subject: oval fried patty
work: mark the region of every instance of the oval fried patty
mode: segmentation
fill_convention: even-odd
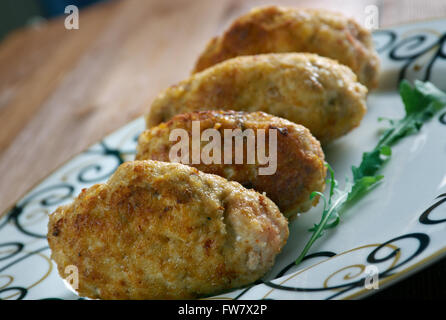
[[[309,52],[332,58],[349,67],[357,74],[360,82],[370,88],[376,87],[378,83],[379,59],[373,45],[371,33],[352,19],[348,18],[341,14],[322,10],[270,6],[257,8],[235,20],[222,36],[213,38],[208,44],[196,63],[194,72],[199,72],[217,63],[237,56],[267,53],[300,52]]]
[[[182,164],[153,161],[136,161],[122,164],[106,184],[98,184],[84,190],[71,204],[60,207],[50,217],[48,228],[48,240],[61,277],[66,277],[65,268],[70,265],[77,266],[79,273],[79,294],[91,298],[114,299],[167,299],[194,298],[249,284],[258,279],[273,265],[275,257],[284,245],[288,236],[287,221],[272,201],[257,192],[243,188],[239,183],[228,181],[218,176],[200,172],[196,169]]]
[[[225,61],[194,75],[162,92],[154,101],[146,119],[148,129],[170,119],[175,115],[192,111],[211,110],[261,111],[284,118],[304,126],[310,130],[313,135],[323,143],[331,141],[347,133],[359,125],[366,111],[365,99],[368,90],[356,80],[356,76],[348,67],[341,65],[333,60],[312,54],[292,53],[235,57]]]
[[[169,153],[178,142],[169,136],[179,129],[183,129],[187,134],[187,143],[189,155],[186,159],[187,163],[206,173],[216,174],[230,180],[236,181],[248,188],[252,188],[261,193],[265,192],[268,197],[275,202],[286,217],[290,218],[298,212],[304,212],[310,209],[312,205],[317,203],[317,199],[310,200],[310,196],[313,191],[324,191],[326,171],[324,163],[324,154],[319,143],[306,128],[286,120],[261,112],[250,113],[230,111],[203,111],[175,116],[169,121],[142,133],[139,138],[136,160],[148,160],[173,161]],[[195,127],[199,121],[199,138],[209,129],[214,129],[218,131],[220,157],[216,157],[211,163],[203,160],[199,152],[200,162],[192,165],[192,148],[193,124],[195,120]],[[265,155],[276,154],[276,160],[275,173],[271,163],[260,163],[255,149],[250,152],[253,161],[248,162],[248,140],[244,137],[242,148],[236,148],[235,139],[228,135],[232,148],[229,155],[231,160],[229,164],[224,164],[224,157],[227,156],[224,151],[225,131],[233,132],[238,129],[247,136],[250,132],[254,138],[253,145],[257,148],[260,140],[265,141],[266,149]],[[276,148],[269,148],[269,130],[275,130],[276,140]],[[206,144],[215,143],[212,138],[211,142],[202,141],[200,150],[205,157],[208,153],[204,153]],[[258,170],[267,167],[271,170],[264,175]],[[242,161],[236,162],[236,149]],[[266,134],[259,138],[259,130]]]

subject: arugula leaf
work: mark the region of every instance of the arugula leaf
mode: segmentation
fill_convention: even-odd
[[[359,167],[352,166],[352,170],[354,181],[361,179],[363,177],[370,176],[374,176],[376,173],[382,166],[386,160],[386,158],[391,156],[391,148],[385,144],[384,146],[375,148],[372,152],[367,152],[363,153],[362,161]]]
[[[336,227],[339,224],[342,213],[351,205],[377,186],[384,176],[378,174],[379,171],[390,158],[392,154],[391,147],[405,137],[418,132],[424,123],[430,119],[440,110],[446,106],[446,93],[437,88],[431,82],[424,82],[416,80],[413,87],[407,80],[403,80],[400,85],[399,92],[404,104],[406,116],[398,120],[390,119],[386,119],[389,123],[389,128],[383,132],[376,146],[372,151],[363,153],[362,160],[358,167],[352,166],[352,173],[353,177],[352,181],[347,179],[347,184],[344,190],[340,189],[334,177],[334,173],[331,167],[326,163],[330,175],[327,181],[330,185],[329,197],[328,201],[323,193],[317,192],[312,192],[311,199],[318,195],[323,199],[324,205],[321,220],[310,229],[308,230],[313,233],[306,245],[295,262],[297,266],[301,262],[317,239],[323,236],[324,230]],[[385,119],[379,118],[380,121]]]

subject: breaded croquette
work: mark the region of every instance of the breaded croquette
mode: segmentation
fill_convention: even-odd
[[[170,121],[147,130],[140,135],[136,155],[136,160],[148,160],[171,161],[170,153],[177,141],[171,141],[171,134],[177,129],[184,129],[187,133],[188,158],[187,163],[201,171],[218,175],[230,180],[236,181],[248,188],[252,188],[261,193],[265,192],[268,197],[276,203],[281,211],[286,217],[291,218],[294,214],[307,211],[317,203],[317,199],[310,200],[310,196],[313,191],[323,192],[325,185],[326,170],[324,162],[324,154],[319,143],[305,127],[293,123],[287,120],[261,112],[250,113],[230,111],[203,111],[174,116]],[[259,168],[267,165],[260,163],[255,150],[250,151],[254,161],[248,164],[248,144],[246,136],[242,148],[237,149],[243,160],[240,164],[235,163],[236,153],[236,143],[231,143],[231,163],[224,164],[224,143],[225,131],[232,131],[239,129],[239,135],[251,132],[253,137],[253,145],[258,146],[258,139],[264,139],[266,147],[266,153],[270,155],[273,151],[276,157],[275,172],[271,174],[259,174]],[[219,158],[213,163],[202,161],[193,165],[191,160],[193,132],[193,122],[199,122],[199,132],[200,136],[209,129],[217,129],[219,134]],[[274,150],[268,148],[269,138],[269,130],[276,130],[276,146]],[[260,138],[257,130],[261,130],[266,134]],[[203,146],[216,141],[208,142],[202,142]]]
[[[70,265],[76,266],[79,272],[78,291],[81,296],[105,299],[168,299],[195,298],[246,285],[258,279],[269,270],[288,237],[288,222],[272,201],[257,192],[243,188],[239,183],[228,181],[218,176],[203,173],[194,168],[180,164],[155,161],[135,161],[122,164],[107,182],[83,190],[73,203],[59,207],[50,217],[48,229],[48,239],[54,260],[62,277],[66,277],[65,268]]]
[[[148,129],[172,118],[174,115],[193,111],[210,110],[261,111],[284,118],[308,128],[315,137],[323,143],[329,142],[347,133],[359,125],[366,111],[365,101],[368,89],[357,81],[356,75],[347,67],[333,60],[313,54],[291,53],[235,57],[227,60],[196,74],[160,93],[153,103],[146,119]]]
[[[357,75],[360,82],[371,89],[378,86],[379,58],[374,48],[371,33],[352,19],[340,14],[324,10],[279,7],[274,6],[256,8],[235,20],[222,36],[213,38],[208,44],[196,63],[194,72],[199,72],[222,61],[238,56],[268,53],[299,52],[305,52],[314,53],[334,59],[345,65],[349,66]]]

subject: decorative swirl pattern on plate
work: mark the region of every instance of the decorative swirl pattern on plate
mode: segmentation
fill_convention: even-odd
[[[440,123],[444,124],[445,126],[446,124],[446,112],[442,114],[439,118]]]
[[[0,278],[6,278],[10,280],[7,283],[2,285],[0,288],[0,300],[5,299],[10,299],[15,297],[18,300],[23,299],[27,294],[29,290],[46,279],[49,276],[53,269],[53,265],[49,257],[43,254],[42,251],[48,250],[50,247],[46,246],[31,252],[29,252],[22,256],[17,258],[1,268],[0,269],[0,273],[5,271],[14,266],[32,257],[40,256],[42,259],[47,262],[47,269],[42,276],[40,276],[37,280],[26,287],[18,286],[10,286],[14,281],[14,277],[10,275],[0,274]],[[23,251],[21,249],[14,252],[14,253],[7,256],[7,259],[13,258]],[[6,246],[11,244],[9,243],[4,243],[0,245],[1,246]],[[23,244],[20,244],[19,248],[23,248]],[[5,296],[5,292],[10,293],[9,295]]]
[[[353,264],[355,265],[350,265],[342,268],[336,271],[330,275],[326,278],[323,284],[324,288],[329,288],[329,282],[335,275],[345,272],[343,271],[347,271],[349,272],[345,274],[343,278],[345,280],[349,280],[354,279],[365,273],[366,267],[366,265],[362,264]]]
[[[441,34],[434,30],[427,29],[423,29],[412,35],[403,35],[398,37],[394,31],[390,30],[379,30],[373,33],[374,40],[378,51],[381,55],[388,51],[387,55],[391,60],[405,62],[401,68],[399,73],[398,82],[408,77],[408,71],[411,67],[417,71],[421,70],[425,63],[424,75],[418,77],[420,80],[427,81],[431,79],[432,71],[434,64],[440,59],[446,59],[445,47],[446,39],[446,34]],[[419,62],[424,59],[428,61]]]
[[[117,163],[112,167],[105,170],[103,165],[100,163],[91,164],[87,166],[80,169],[77,176],[78,183],[93,183],[100,182],[108,178],[124,161],[121,151],[118,149],[111,148],[106,145],[104,141],[103,141],[98,145],[101,146],[101,150],[90,149],[85,152],[88,154],[98,154],[104,157],[110,157]]]
[[[61,204],[65,200],[73,198],[74,186],[66,183],[61,183],[44,188],[35,192],[13,207],[7,215],[4,223],[0,225],[0,231],[8,222],[12,222],[16,226],[17,230],[26,235],[37,238],[46,239],[46,234],[41,234],[29,230],[21,223],[21,218],[29,205],[36,202],[43,208],[50,207]]]
[[[266,285],[272,288],[263,298],[266,298],[275,290],[302,292],[336,291],[336,293],[328,296],[327,299],[331,299],[343,294],[353,289],[364,287],[366,282],[367,277],[361,277],[366,269],[366,264],[359,262],[353,265],[345,266],[327,275],[320,287],[299,287],[285,284],[288,282],[320,265],[333,262],[335,258],[360,250],[374,248],[366,257],[366,263],[376,265],[385,262],[391,261],[390,266],[385,270],[377,274],[378,279],[383,279],[391,275],[393,271],[408,263],[426,249],[429,243],[429,235],[422,233],[410,233],[392,239],[384,243],[367,245],[346,251],[328,259],[304,269],[292,275],[279,283],[268,281],[262,282]],[[400,262],[400,248],[394,244],[402,239],[416,239],[418,245],[416,249],[409,257]],[[328,282],[337,274],[344,271],[350,271],[342,278],[346,281],[343,283],[329,285]],[[393,250],[382,258],[376,258],[384,248],[389,248]],[[350,272],[353,267],[359,270],[355,275]],[[349,281],[359,277],[361,278],[353,281]],[[325,270],[331,270],[328,266]]]
[[[397,34],[394,31],[390,30],[378,30],[373,33],[373,38],[376,51],[379,53],[385,52],[387,50],[393,45],[397,38]]]
[[[430,215],[433,211],[435,209],[445,202],[446,202],[446,193],[445,193],[440,195],[435,199],[441,199],[434,204],[430,207],[420,216],[419,221],[420,223],[429,225],[434,224],[444,223],[446,222],[446,218],[437,220],[430,219]]]
[[[0,261],[9,259],[10,258],[21,252],[24,246],[24,244],[19,242],[8,242],[6,243],[0,243]],[[12,247],[10,246],[15,247],[11,250],[12,249],[9,250],[3,248],[7,247]]]

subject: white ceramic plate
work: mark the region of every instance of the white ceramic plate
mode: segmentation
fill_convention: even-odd
[[[290,224],[290,239],[270,273],[259,284],[219,296],[219,298],[260,299],[326,299],[357,298],[376,292],[373,285],[378,283],[380,289],[395,282],[446,255],[446,112],[443,112],[423,127],[420,133],[405,139],[394,148],[392,159],[383,171],[385,178],[383,183],[348,211],[337,228],[329,232],[315,244],[306,260],[298,267],[292,265],[310,235],[307,229],[319,219],[321,208],[317,207]],[[49,298],[76,299],[80,298],[67,288],[49,257],[50,253],[46,239],[48,215],[60,205],[70,202],[83,188],[105,181],[123,161],[132,160],[138,135],[144,128],[143,119],[137,119],[69,161],[26,195],[0,220],[0,299],[42,299]],[[343,182],[346,176],[350,177],[350,166],[359,164],[363,152],[372,149],[384,124],[377,121],[378,117],[403,117],[403,106],[396,89],[398,80],[403,78],[429,80],[446,91],[446,19],[396,27],[375,32],[374,37],[382,62],[381,88],[368,95],[369,111],[359,128],[331,145],[325,150],[328,161],[334,168],[338,181]],[[365,282],[373,288],[366,289]],[[375,271],[379,282],[372,275]]]

